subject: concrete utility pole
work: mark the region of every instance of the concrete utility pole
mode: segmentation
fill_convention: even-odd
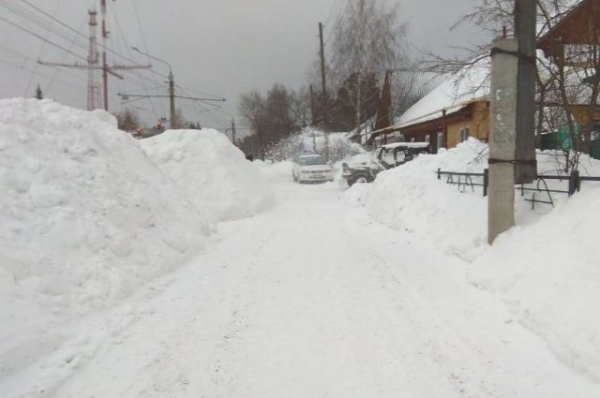
[[[515,0],[515,21],[517,38],[502,38],[494,40],[492,47],[492,68],[491,91],[489,161],[488,242],[493,243],[497,236],[514,226],[514,210],[515,182],[522,183],[533,181],[536,177],[534,126],[535,66],[535,50],[536,2],[532,0]]]
[[[88,70],[88,110],[93,110],[100,107],[99,100],[100,93],[99,92],[99,87],[96,83],[96,70],[99,59],[97,47],[96,30],[97,23],[96,18],[97,14],[97,10],[89,10],[89,24],[90,28],[89,39]]]
[[[173,118],[177,119],[174,115],[175,113],[174,102],[175,98],[184,99],[193,101],[198,102],[212,102],[216,101],[221,102],[227,101],[223,98],[203,98],[187,96],[182,96],[174,95],[174,90],[171,90],[171,86],[169,83],[168,94],[166,95],[145,95],[122,93],[118,93],[122,100],[127,100],[130,98],[169,98],[170,102],[171,114],[170,128],[173,129],[178,124],[173,122]]]
[[[106,26],[106,0],[101,0],[102,27],[103,48],[102,59],[103,92],[104,98],[104,110],[108,111],[108,69],[106,52],[107,40],[109,33]]]
[[[138,48],[134,46],[130,47],[135,51],[147,57],[157,61],[165,64],[169,68],[168,83],[169,110],[170,108],[169,123],[170,129],[176,129],[178,124],[176,120],[175,97],[175,86],[174,77],[170,63],[142,51]]]
[[[491,103],[490,111],[489,170],[488,222],[488,243],[493,243],[497,236],[514,226],[514,205],[515,165],[513,161],[516,153],[517,91],[518,58],[510,53],[516,53],[519,45],[515,39],[502,38],[494,40],[493,47],[497,52],[492,54]]]

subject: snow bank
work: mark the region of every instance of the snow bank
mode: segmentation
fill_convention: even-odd
[[[426,241],[443,251],[465,257],[471,257],[473,250],[479,250],[486,241],[486,228],[487,208],[480,192],[476,194],[461,193],[455,185],[446,185],[445,180],[439,181],[435,172],[439,167],[444,170],[481,172],[485,164],[486,145],[474,140],[460,144],[457,148],[442,152],[437,155],[422,155],[400,167],[379,174],[374,183],[365,186],[356,184],[346,192],[345,197],[348,202],[365,206],[367,211],[374,219],[395,229],[404,230],[411,234],[411,238]]]
[[[146,157],[135,139],[117,129],[115,119],[104,111],[87,112],[66,107],[48,100],[11,99],[0,102],[0,266],[0,377],[32,362],[42,352],[56,348],[62,338],[51,331],[65,319],[97,310],[131,294],[140,284],[175,268],[189,255],[196,252],[209,232],[208,224],[182,196],[173,182],[159,171]]]
[[[209,217],[215,220],[231,220],[251,216],[271,206],[273,202],[273,196],[269,184],[254,164],[246,160],[244,154],[231,144],[227,137],[215,130],[205,129],[199,131],[195,130],[169,130],[158,136],[141,141],[143,149],[162,171],[169,175],[182,190],[187,193],[188,199]]]
[[[517,227],[502,235],[492,247],[487,245],[487,200],[482,195],[480,186],[473,193],[468,190],[462,194],[455,185],[447,185],[444,177],[439,181],[434,170],[481,172],[487,165],[487,145],[473,140],[436,155],[423,155],[401,167],[381,173],[373,184],[355,185],[345,193],[346,202],[363,206],[374,219],[393,228],[406,231],[405,238],[412,241],[420,241],[430,247],[459,257],[470,262],[468,278],[470,282],[499,296],[507,305],[517,321],[541,337],[563,363],[596,381],[600,381],[600,320],[597,308],[600,298],[600,259],[597,248],[600,225],[600,214],[597,209],[600,198],[600,184],[583,182],[582,190],[570,199],[564,194],[552,194],[557,208],[539,204],[535,210],[517,192],[516,201]],[[538,153],[539,174],[557,174],[565,168],[562,154],[550,151]],[[582,174],[600,176],[600,162],[583,155],[580,166]],[[550,188],[567,189],[565,182],[549,182]]]
[[[597,249],[600,226],[600,214],[597,209],[600,198],[600,186],[590,185],[564,203],[550,214],[540,219],[536,223],[516,228],[500,237],[493,247],[470,267],[470,279],[481,287],[499,293],[508,305],[515,319],[542,337],[557,356],[565,363],[576,370],[593,378],[596,382],[600,382],[600,319],[598,307],[600,300],[600,255]]]
[[[292,180],[292,175],[293,163],[289,161],[274,162],[272,163],[266,162],[259,160],[255,160],[253,162],[270,181],[284,182],[288,182]]]

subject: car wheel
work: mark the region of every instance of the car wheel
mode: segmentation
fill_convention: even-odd
[[[351,186],[356,183],[362,184],[364,183],[368,183],[369,181],[366,175],[358,175],[353,178],[348,180],[348,185]]]

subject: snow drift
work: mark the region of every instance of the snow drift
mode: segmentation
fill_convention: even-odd
[[[487,245],[487,199],[482,197],[480,186],[474,193],[468,189],[462,194],[456,187],[436,178],[436,170],[481,172],[487,165],[487,145],[473,140],[434,155],[423,155],[412,162],[379,175],[373,184],[354,185],[344,196],[348,202],[363,206],[374,219],[395,229],[408,231],[403,236],[409,241],[426,243],[427,247],[457,256],[470,262],[468,278],[475,285],[499,295],[509,308],[515,320],[540,336],[561,361],[578,372],[596,381],[600,381],[600,320],[596,306],[600,299],[600,259],[596,250],[600,219],[596,204],[600,201],[600,183],[583,183],[582,191],[568,199],[566,194],[553,194],[557,207],[540,205],[534,210],[520,195],[516,196],[517,226],[500,237],[492,247]],[[538,152],[539,174],[556,174],[564,168],[560,154],[555,152]],[[582,174],[600,176],[600,162],[583,155],[581,167]],[[549,187],[559,187],[565,190],[566,182],[554,182]]]
[[[272,197],[265,178],[223,135],[215,131],[171,131],[142,143],[119,130],[114,117],[103,111],[87,112],[66,107],[49,100],[12,99],[0,101],[0,283],[0,390],[20,391],[17,396],[39,394],[38,388],[49,392],[84,361],[89,360],[106,337],[136,318],[144,309],[121,304],[156,294],[171,276],[159,278],[178,268],[202,247],[213,229],[213,221],[250,216],[271,205]],[[32,367],[48,374],[41,385],[31,385],[26,376]]]
[[[473,140],[448,151],[444,151],[437,155],[422,155],[400,167],[380,173],[373,184],[355,184],[345,195],[347,201],[364,205],[367,211],[374,219],[395,229],[403,230],[411,234],[411,239],[424,240],[445,252],[462,256],[470,256],[473,250],[481,247],[485,241],[486,202],[482,200],[481,195],[466,195],[458,191],[456,186],[446,184],[438,179],[435,171],[439,168],[444,170],[481,172],[484,167],[486,145]],[[464,226],[459,230],[454,230],[457,225]]]
[[[69,108],[50,101],[24,100],[16,99],[0,101],[0,184],[3,194],[0,198],[1,205],[0,242],[2,246],[2,267],[21,287],[45,296],[42,301],[48,305],[86,311],[103,305],[105,301],[127,294],[133,285],[160,273],[178,263],[187,252],[194,251],[208,233],[207,225],[190,203],[181,199],[171,180],[158,171],[139,148],[137,141],[117,129],[114,117],[100,111],[92,113]]]
[[[225,135],[211,128],[201,130],[170,130],[158,136],[142,141],[142,147],[150,158],[174,181],[196,207],[209,217],[217,221],[238,219],[251,216],[271,206],[273,202],[273,196],[269,184],[254,164],[246,160],[244,154],[232,145]]]

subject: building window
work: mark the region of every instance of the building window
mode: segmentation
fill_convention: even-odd
[[[463,142],[468,140],[469,136],[469,129],[468,127],[464,127],[460,132],[460,142]]]
[[[441,148],[445,147],[444,136],[443,132],[438,132],[437,135],[437,148]]]

